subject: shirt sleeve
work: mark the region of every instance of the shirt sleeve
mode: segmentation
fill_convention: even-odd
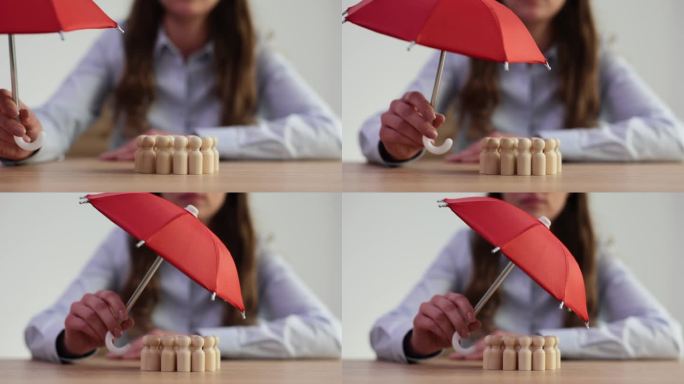
[[[341,326],[335,318],[295,274],[285,262],[275,255],[264,254],[261,263],[259,275],[260,287],[260,296],[259,311],[263,320],[252,326],[236,326],[198,329],[198,333],[205,335],[215,335],[219,337],[219,347],[223,357],[236,358],[259,358],[278,359],[301,358],[339,358],[341,351]]]
[[[122,53],[122,40],[120,32],[116,30],[106,30],[91,48],[48,101],[34,111],[42,126],[45,136],[43,147],[33,155],[20,163],[36,163],[61,159],[76,138],[88,128],[100,113],[104,101],[114,86],[114,55]]]
[[[110,234],[97,250],[93,256],[75,279],[62,294],[53,305],[39,313],[31,319],[24,332],[25,342],[33,358],[57,363],[75,360],[59,356],[56,345],[57,338],[64,329],[64,322],[73,302],[81,299],[83,295],[105,289],[116,289],[128,272],[124,270],[128,267],[126,263],[128,253],[125,248],[127,243],[127,237],[123,231],[117,229]]]
[[[403,300],[398,307],[380,317],[373,326],[370,335],[371,345],[379,359],[406,363],[418,360],[407,358],[403,346],[404,337],[413,329],[413,319],[417,313],[420,305],[429,300],[436,294],[444,294],[451,291],[463,291],[470,278],[472,263],[470,253],[470,231],[465,230],[456,234],[443,249],[437,258],[431,265],[420,280]]]
[[[384,111],[380,111],[369,118],[363,123],[359,133],[359,141],[362,152],[369,162],[390,166],[396,166],[414,161],[422,156],[424,151],[412,159],[402,162],[393,161],[382,154],[379,146],[380,142],[381,116]],[[464,56],[447,53],[439,96],[439,106],[437,110],[442,111],[449,101],[445,96],[453,95],[454,89],[460,88],[460,83],[468,70],[469,59]],[[432,94],[436,72],[439,64],[440,54],[436,53],[430,58],[410,85],[406,88],[405,92],[417,91],[429,98]]]
[[[564,159],[580,161],[635,161],[680,160],[684,159],[684,126],[671,111],[625,61],[606,52],[602,55],[601,74],[601,99],[604,121],[597,127],[587,127],[558,130],[550,130],[538,132],[542,138],[559,138]]]
[[[664,307],[647,291],[621,262],[609,254],[600,259],[598,272],[599,286],[599,325],[588,329],[582,328],[545,329],[539,332],[543,335],[556,335],[559,340],[559,346],[564,357],[598,359],[634,359],[641,358],[664,359],[676,359],[682,355],[683,345],[681,327],[668,313]]]
[[[218,149],[221,157],[229,159],[337,159],[341,158],[342,138],[342,127],[340,121],[323,101],[306,83],[285,59],[265,48],[261,52],[258,60],[259,106],[263,116],[255,125],[222,127],[201,127],[196,129],[198,134],[204,136],[214,136],[219,138]]]

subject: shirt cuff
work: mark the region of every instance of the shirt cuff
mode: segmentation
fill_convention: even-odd
[[[70,355],[59,346],[63,345],[64,333],[63,329],[58,335],[55,341],[55,348],[61,362],[65,363],[69,363],[84,359],[89,357],[96,353],[97,349],[93,349],[92,351],[87,353],[83,355]]]
[[[417,363],[423,361],[429,360],[438,356],[442,353],[442,350],[436,352],[432,354],[424,356],[411,355],[407,352],[408,348],[407,345],[412,334],[413,330],[411,329],[404,337],[402,342],[403,352],[405,356],[408,363]]]
[[[555,138],[560,140],[560,150],[564,160],[578,160],[582,159],[584,154],[581,143],[582,132],[577,129],[565,129],[561,130],[550,130],[537,132],[539,136],[544,139]]]
[[[412,158],[405,160],[397,160],[392,157],[386,149],[382,141],[378,141],[378,149],[380,156],[383,161],[383,164],[389,167],[400,167],[398,166],[409,164],[419,159],[424,156],[426,150],[424,149]]]

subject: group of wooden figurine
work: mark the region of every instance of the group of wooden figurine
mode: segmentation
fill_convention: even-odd
[[[184,372],[202,372],[207,371],[211,372],[221,370],[221,355],[218,345],[219,339],[215,336],[207,336],[203,337],[198,335],[189,336],[185,335],[168,336],[145,335],[143,339],[143,349],[141,350],[140,367],[141,371]]]
[[[479,161],[481,174],[490,175],[502,175],[539,176],[560,174],[562,170],[562,155],[560,149],[560,140],[552,138],[547,139],[535,138],[519,138],[507,137],[503,138],[493,137],[488,137],[483,140]]]
[[[156,135],[141,135],[136,139],[137,147],[135,154],[135,164],[134,168],[137,173],[152,174],[198,175],[218,173],[219,168],[219,154],[216,148],[218,139],[214,137],[184,136]]]
[[[485,346],[483,354],[483,369],[487,370],[522,371],[540,371],[561,369],[561,354],[558,345],[558,338],[554,336],[524,336],[520,337],[508,336],[503,337],[494,335],[489,335],[484,338]]]

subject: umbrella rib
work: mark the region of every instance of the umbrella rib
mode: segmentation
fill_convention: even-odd
[[[419,42],[419,40],[423,32],[423,30],[428,23],[435,14],[434,10],[438,7],[439,1],[440,0],[436,0],[433,5],[432,8],[429,13],[427,18],[424,21],[417,35],[416,34],[415,42]]]
[[[498,27],[497,30],[498,30],[501,37],[501,44],[502,44],[501,48],[507,63],[509,59],[508,54],[505,48],[504,36],[500,21],[496,13],[490,7],[490,6],[485,3],[485,7],[489,12],[492,16],[496,23]]]

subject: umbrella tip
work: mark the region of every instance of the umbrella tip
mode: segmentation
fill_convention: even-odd
[[[491,252],[493,254],[494,254],[500,251],[502,249],[499,247],[494,248]]]
[[[586,329],[589,329],[590,328],[588,320],[586,323],[585,321],[585,325]]]
[[[505,72],[506,71],[508,72],[510,69],[509,62],[505,62],[504,65]]]
[[[140,241],[136,244],[136,248],[138,248],[142,247],[145,243],[145,242],[146,241],[142,240]]]
[[[552,70],[552,69],[548,61],[546,61],[545,66],[549,72],[550,71]]]
[[[211,295],[211,300],[214,301],[215,301],[216,296],[216,292],[213,292],[212,297]]]
[[[562,310],[564,307],[564,302],[561,302],[559,306],[560,307],[558,308]]]
[[[197,218],[199,213],[199,211],[195,206],[191,205],[187,205],[184,209]]]
[[[549,219],[545,216],[540,216],[538,219],[543,225],[550,229],[551,223],[550,219]]]
[[[118,23],[116,27],[117,29],[120,33],[125,34],[125,31]]]
[[[65,41],[64,33],[61,31],[58,32],[58,33],[60,37],[61,41]]]
[[[241,311],[241,315],[243,320],[247,319],[246,318],[246,313],[245,311]]]
[[[90,204],[90,201],[89,201],[87,196],[81,196],[79,199],[79,204],[81,205],[86,204]]]
[[[411,51],[412,48],[416,45],[416,41],[411,41],[407,48],[407,51]]]

